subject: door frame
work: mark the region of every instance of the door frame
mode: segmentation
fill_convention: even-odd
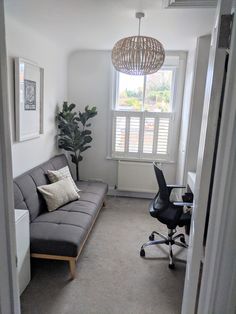
[[[236,62],[236,22],[235,20],[232,28],[231,43],[227,75],[221,125],[215,171],[215,177],[218,178],[214,183],[212,194],[206,250],[198,308],[198,313],[234,313],[236,306],[236,248],[235,244],[236,234],[236,213],[235,209],[236,201],[236,143],[235,139],[236,129]],[[236,11],[234,6],[233,11]]]
[[[197,164],[196,179],[194,197],[194,206],[192,216],[191,228],[189,242],[189,247],[187,255],[187,264],[185,280],[184,293],[182,307],[182,314],[192,314],[196,313],[198,302],[198,298],[200,287],[201,270],[205,257],[203,244],[204,240],[204,234],[210,187],[212,168],[214,156],[214,151],[217,131],[219,112],[220,106],[226,56],[226,49],[218,48],[218,44],[220,31],[220,18],[222,14],[230,14],[232,7],[232,0],[219,0],[218,3],[216,13],[215,26],[213,30],[210,50],[206,84],[202,122]],[[213,185],[216,183],[218,173],[215,173],[215,179]],[[212,312],[198,312],[202,314],[214,313]],[[216,239],[211,240],[217,245]],[[209,249],[208,254],[212,254]],[[205,251],[210,248],[208,246]]]
[[[0,259],[0,313],[9,314],[20,314],[20,305],[16,265],[16,254],[14,214],[13,189],[12,160],[10,130],[10,118],[8,96],[7,71],[6,37],[5,29],[4,8],[4,0],[0,0],[0,108],[1,112],[0,117],[0,200],[1,198],[0,207]]]

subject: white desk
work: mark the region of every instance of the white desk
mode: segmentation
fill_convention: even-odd
[[[196,177],[196,172],[188,172],[187,179],[187,184],[193,194],[194,194],[195,185]]]
[[[15,209],[15,218],[16,240],[16,247],[17,265],[17,269],[19,285],[20,294],[22,293],[28,284],[30,280],[31,275],[30,272],[30,249],[29,226],[29,211],[27,210],[23,210]]]

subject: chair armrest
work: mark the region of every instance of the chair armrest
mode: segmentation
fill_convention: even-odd
[[[182,185],[177,185],[179,184],[173,185],[175,184],[171,185],[167,185],[167,188],[170,190],[177,188],[182,189],[182,188],[186,188],[186,186]]]
[[[178,206],[182,206],[193,207],[193,203],[185,202],[173,202],[173,205]]]

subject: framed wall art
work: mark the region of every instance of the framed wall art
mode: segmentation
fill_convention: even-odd
[[[16,132],[16,141],[23,141],[32,139],[40,136],[40,134],[43,134],[43,98],[44,76],[44,70],[35,63],[29,61],[22,58],[15,58],[15,120],[16,124],[15,128]]]

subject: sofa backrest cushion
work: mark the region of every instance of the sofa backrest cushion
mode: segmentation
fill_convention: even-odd
[[[14,201],[16,209],[28,209],[30,214],[30,220],[32,221],[42,213],[47,211],[47,207],[45,202],[42,196],[37,190],[37,186],[48,184],[50,183],[46,174],[48,170],[57,170],[68,165],[68,162],[66,156],[62,154],[52,158],[48,161],[34,168],[14,179]]]

